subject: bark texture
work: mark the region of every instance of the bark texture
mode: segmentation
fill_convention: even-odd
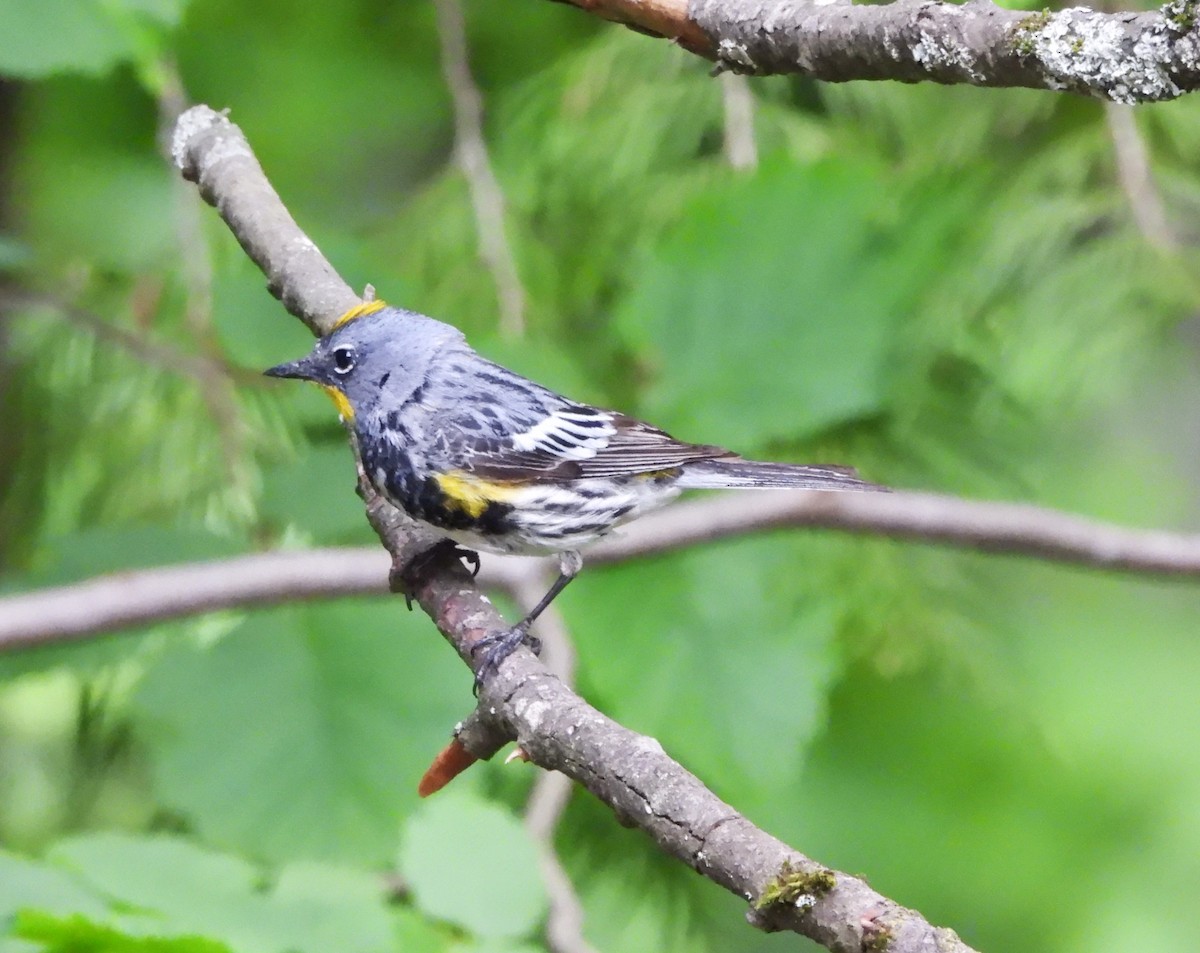
[[[853,5],[842,0],[694,0],[566,0],[596,14],[675,41],[688,50],[715,61],[719,69],[753,74],[804,73],[825,81],[877,80],[1065,90],[1124,103],[1166,101],[1200,88],[1200,44],[1196,0],[1174,0],[1154,12],[1103,13],[1082,7],[1032,13],[1001,8],[985,0],[972,0],[962,5],[930,0],[901,0],[885,5]]]

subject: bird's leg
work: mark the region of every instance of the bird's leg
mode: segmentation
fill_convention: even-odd
[[[521,621],[510,629],[489,635],[477,641],[472,647],[473,655],[483,650],[483,659],[475,673],[474,690],[477,695],[484,678],[498,669],[499,665],[520,645],[527,642],[536,655],[540,652],[540,640],[529,636],[529,628],[578,573],[582,567],[582,558],[578,552],[573,550],[560,553],[560,570],[559,575],[546,593]]]
[[[421,579],[432,567],[435,562],[444,555],[460,559],[467,563],[473,578],[478,575],[480,567],[480,558],[478,553],[460,546],[452,539],[442,539],[428,548],[416,554],[400,572],[400,577],[404,585],[404,594],[407,608],[411,611],[413,603],[412,591]]]

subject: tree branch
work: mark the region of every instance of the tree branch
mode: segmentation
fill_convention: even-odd
[[[937,494],[906,492],[887,494],[803,493],[785,490],[723,496],[680,503],[639,520],[624,538],[612,538],[588,550],[589,562],[626,558],[661,551],[664,539],[673,547],[698,544],[738,533],[784,527],[808,527],[950,545],[990,552],[1032,557],[1110,570],[1192,577],[1200,576],[1200,534],[1130,529],[1034,505],[969,500]]]
[[[829,871],[753,826],[664,753],[657,741],[630,732],[589,706],[549,672],[528,650],[518,649],[484,684],[476,714],[516,741],[537,765],[577,779],[628,822],[648,832],[665,851],[752,903],[751,922],[764,929],[791,929],[838,950],[878,948],[880,937],[891,953],[968,950],[952,931],[935,928],[918,915],[875,892],[862,879]],[[329,327],[342,304],[355,304],[349,289],[296,226],[268,185],[242,134],[227,118],[199,105],[180,116],[172,149],[175,162],[201,189],[267,276],[281,300],[316,330]],[[476,642],[505,624],[458,560],[442,548],[413,566],[413,556],[427,552],[435,538],[377,496],[365,481],[360,482],[369,520],[392,557],[391,587],[409,591],[469,665]]]
[[[615,563],[753,532],[800,527],[873,535],[1051,560],[1080,566],[1140,574],[1200,578],[1200,535],[1125,528],[1036,506],[967,500],[932,494],[830,494],[764,490],[753,494],[730,494],[683,502],[646,516],[587,551],[587,565]],[[249,555],[218,561],[123,573],[0,599],[0,651],[65,641],[206,612],[296,600],[386,593],[387,559],[373,548],[339,548]],[[544,561],[532,558],[488,556],[478,580],[483,587],[501,587],[515,594],[542,578]]]
[[[1173,0],[1156,12],[1100,13],[1082,7],[1034,13],[998,7],[986,0],[971,0],[963,5],[933,0],[899,0],[882,6],[800,0],[564,0],[595,14],[674,41],[692,52],[716,62],[718,69],[757,74],[802,72],[825,81],[876,80],[1067,90],[1126,103],[1170,100],[1200,87],[1200,40],[1196,0]]]
[[[376,548],[333,548],[304,551],[255,554],[214,561],[117,573],[59,587],[49,588],[0,599],[0,651],[37,647],[215,611],[275,604],[282,602],[387,593],[388,558]]]

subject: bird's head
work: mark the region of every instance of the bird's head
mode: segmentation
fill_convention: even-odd
[[[380,407],[399,408],[424,383],[435,355],[448,344],[463,341],[462,333],[451,326],[419,314],[388,306],[383,301],[373,301],[352,309],[338,319],[332,331],[320,339],[306,357],[267,369],[266,376],[306,380],[316,383],[330,395],[344,419],[351,421]]]

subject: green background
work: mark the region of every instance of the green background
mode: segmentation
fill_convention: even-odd
[[[487,141],[508,208],[507,231],[529,304],[521,339],[500,335],[495,282],[480,262],[467,187],[452,160],[453,122],[432,5],[417,0],[235,3],[230,0],[0,0],[0,591],[20,591],[118,570],[307,544],[371,544],[342,430],[319,392],[261,379],[260,369],[305,352],[307,332],[276,303],[223,224],[172,171],[160,152],[178,96],[231,110],[294,216],[352,285],[458,324],[483,353],[575,396],[644,416],[680,436],[774,459],[844,461],[893,486],[1043,504],[1135,526],[1189,529],[1198,523],[1200,108],[1195,97],[1135,113],[1175,241],[1165,248],[1141,235],[1119,176],[1109,116],[1101,103],[1043,92],[753,79],[758,168],[735,172],[724,158],[722,87],[696,57],[545,0],[467,2],[471,64],[485,99]],[[993,951],[1194,950],[1191,906],[1200,870],[1200,597],[1194,585],[867,538],[796,530],[588,572],[560,600],[580,654],[579,689],[606,713],[649,735],[766,830]],[[88,642],[0,656],[0,951],[91,950],[217,953],[539,950],[546,898],[520,817],[534,769],[478,765],[432,801],[417,802],[416,780],[471,704],[469,675],[424,617],[387,598],[218,614]],[[783,950],[807,942],[750,930],[739,901],[674,863],[577,791],[555,844],[583,899],[586,937],[601,951]]]

